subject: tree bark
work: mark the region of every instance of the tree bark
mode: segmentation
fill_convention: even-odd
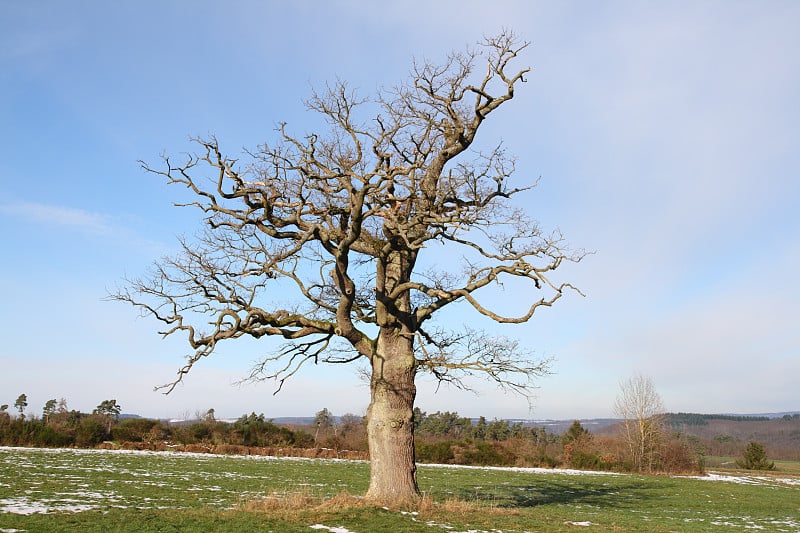
[[[370,485],[365,498],[376,503],[407,504],[417,501],[419,496],[416,474],[413,427],[413,409],[416,390],[414,382],[417,364],[413,352],[413,339],[387,328],[381,331],[378,340],[376,354],[372,359],[371,401],[367,411],[367,426],[370,457]]]

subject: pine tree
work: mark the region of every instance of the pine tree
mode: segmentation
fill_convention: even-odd
[[[765,450],[762,444],[754,441],[751,441],[743,453],[743,458],[736,461],[737,466],[744,469],[753,470],[774,470],[775,468],[774,462],[769,461]]]

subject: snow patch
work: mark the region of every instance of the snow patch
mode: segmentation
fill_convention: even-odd
[[[705,475],[699,476],[674,476],[676,477],[709,481],[719,481],[739,484],[760,485],[773,485],[777,484],[781,485],[800,486],[800,478],[792,478],[768,476],[744,475],[739,475],[727,474],[716,472],[710,472]]]
[[[320,530],[324,530],[328,531],[332,533],[355,533],[343,527],[332,527],[320,524],[316,524],[309,526],[311,529]]]
[[[52,502],[46,500],[38,501],[32,501],[25,498],[11,498],[9,499],[0,499],[0,513],[5,513],[25,515],[35,514],[39,513],[44,514],[55,512],[80,512],[98,508],[94,505],[82,504],[67,504]]]
[[[503,533],[502,530],[493,529],[488,531],[484,530],[476,530],[456,531],[452,531],[449,533]],[[448,529],[452,529],[449,527],[448,525]]]

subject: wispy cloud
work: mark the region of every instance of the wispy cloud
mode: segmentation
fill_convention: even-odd
[[[110,216],[101,213],[97,213],[71,207],[31,202],[19,202],[0,205],[0,214],[22,220],[54,226],[66,227],[97,235],[108,235],[114,233],[114,228]]]

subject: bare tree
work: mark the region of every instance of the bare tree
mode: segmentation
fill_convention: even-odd
[[[195,139],[200,152],[177,164],[165,156],[163,167],[142,166],[187,189],[193,199],[184,204],[202,210],[206,229],[196,242],[184,241],[181,255],[160,261],[148,278],[132,280],[113,297],[135,305],[165,324],[164,335],[185,333],[194,352],[166,390],[171,391],[200,359],[211,354],[220,342],[245,336],[284,338],[287,344],[254,367],[251,379],[276,379],[279,389],[305,362],[344,363],[363,361],[369,364],[371,401],[367,412],[371,473],[368,499],[399,502],[417,499],[412,418],[418,372],[428,371],[440,380],[465,386],[464,375],[485,375],[495,383],[525,393],[533,378],[547,371],[546,361],[535,360],[515,342],[472,330],[450,331],[434,326],[432,318],[447,305],[462,301],[497,323],[524,323],[541,307],[551,306],[571,284],[554,282],[550,276],[564,261],[578,261],[583,254],[567,250],[559,232],[547,233],[509,200],[536,183],[513,188],[508,184],[515,162],[499,145],[487,152],[469,150],[486,118],[510,100],[530,69],[510,71],[512,62],[527,45],[505,31],[472,50],[450,54],[442,64],[414,63],[409,80],[368,100],[340,81],[312,94],[306,105],[327,121],[327,132],[294,137],[282,123],[275,142],[246,153],[242,161],[226,156],[216,139]],[[499,285],[511,279],[526,308],[512,315],[486,306],[482,289]],[[289,289],[298,297],[295,305],[278,304]]]
[[[631,462],[635,469],[641,471],[645,470],[650,471],[655,467],[660,455],[664,433],[664,408],[660,397],[651,378],[636,374],[620,384],[620,393],[616,400],[615,407],[616,414],[623,420],[621,428]]]

